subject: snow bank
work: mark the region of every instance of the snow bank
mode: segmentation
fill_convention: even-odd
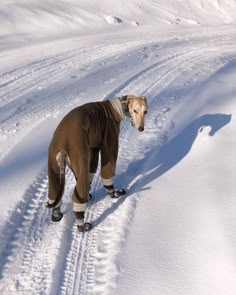
[[[95,0],[83,0],[79,1],[73,0],[60,0],[56,1],[48,0],[36,1],[19,0],[7,1],[1,1],[0,8],[0,35],[15,34],[31,34],[35,35],[56,34],[60,34],[63,32],[77,32],[81,33],[91,31],[118,29],[111,25],[123,24],[119,27],[133,27],[140,24],[142,26],[151,25],[156,27],[162,25],[179,25],[216,24],[236,22],[236,5],[235,1],[231,0],[212,1],[208,0],[204,1],[196,0],[180,1],[166,0],[156,1],[152,0],[144,1],[133,0],[129,1],[119,0],[114,5],[113,1],[107,0],[103,0],[99,1]]]

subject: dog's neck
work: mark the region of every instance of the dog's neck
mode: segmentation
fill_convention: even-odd
[[[125,119],[123,118],[128,117],[130,118],[131,116],[128,109],[127,100],[127,96],[122,96],[124,97],[116,97],[111,99],[110,101],[112,105],[116,112],[120,115],[121,119]]]

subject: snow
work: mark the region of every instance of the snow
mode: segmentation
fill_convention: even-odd
[[[234,182],[236,178],[235,140],[236,122],[236,44],[236,2],[232,0],[199,0],[173,1],[135,0],[127,1],[89,0],[40,1],[30,0],[5,0],[0,3],[0,194],[1,201],[0,228],[0,294],[69,294],[124,295],[128,294],[203,295],[234,295],[236,288],[236,238],[235,195]],[[127,194],[117,200],[110,199],[103,189],[98,170],[92,185],[93,198],[90,202],[85,219],[95,224],[93,230],[85,235],[77,232],[71,205],[71,196],[75,182],[72,174],[68,169],[63,205],[64,218],[57,224],[52,224],[49,211],[43,206],[47,200],[47,149],[54,130],[61,119],[72,108],[90,101],[99,101],[126,94],[144,95],[148,97],[149,108],[145,123],[145,131],[140,133],[131,126],[128,120],[121,123],[119,158],[117,165],[116,186],[126,188]]]

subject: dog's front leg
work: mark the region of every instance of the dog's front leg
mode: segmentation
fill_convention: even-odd
[[[106,190],[108,194],[111,198],[119,198],[120,196],[125,194],[127,192],[123,189],[115,189],[113,183],[113,178],[109,179],[103,179],[103,183]]]
[[[113,144],[114,145],[108,145],[108,144],[104,146],[103,147],[101,151],[101,175],[104,187],[111,198],[118,198],[126,193],[124,189],[115,189],[113,184],[113,180],[115,173],[117,156],[118,154],[118,139],[114,137]]]
[[[104,186],[107,191],[108,195],[112,198],[119,198],[120,196],[125,194],[127,192],[123,189],[115,189],[113,185],[109,186],[105,186],[104,184]]]

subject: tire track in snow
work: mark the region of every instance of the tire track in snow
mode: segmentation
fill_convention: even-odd
[[[26,132],[36,126],[46,118],[49,116],[57,116],[58,112],[61,112],[66,104],[73,105],[73,101],[75,100],[76,94],[80,93],[80,82],[78,85],[77,80],[68,82],[65,86],[58,86],[59,89],[53,91],[44,95],[40,92],[34,94],[34,100],[30,101],[31,99],[25,98],[14,111],[14,105],[11,109],[10,120],[14,122],[11,127],[9,127],[10,121],[8,120],[4,123],[1,124],[0,135],[1,135],[0,139],[2,143],[2,147],[5,142],[8,146],[12,146],[11,138],[14,134],[14,142],[18,134],[18,142]],[[6,114],[8,114],[7,109],[1,108],[1,113]],[[2,157],[7,153],[8,148],[5,146],[3,147],[4,153]],[[138,74],[131,78],[130,82],[139,76],[142,73],[138,73]],[[159,63],[163,63],[166,61],[164,57]],[[77,60],[81,60],[81,56],[77,56]],[[111,59],[109,56],[108,61],[106,58],[106,63]],[[137,46],[131,42],[132,46]],[[144,69],[144,71],[151,70],[149,69]],[[60,57],[65,60],[64,56]],[[40,116],[36,115],[40,112]],[[44,76],[44,80],[47,81],[47,80]],[[17,100],[15,103],[18,105]],[[124,88],[121,85],[120,88]],[[21,95],[19,99],[22,99]],[[115,58],[118,59],[117,55]],[[22,130],[23,134],[20,133]],[[116,93],[118,90],[116,88]],[[31,78],[34,80],[34,77]]]
[[[0,278],[0,294],[51,294],[51,287],[56,284],[57,273],[55,273],[55,269],[58,264],[57,259],[64,246],[61,242],[66,234],[65,231],[67,227],[72,225],[72,219],[69,215],[64,222],[64,227],[59,228],[54,224],[51,223],[49,210],[45,208],[45,201],[47,198],[47,191],[48,183],[46,169],[43,170],[37,179],[28,189],[22,199],[17,206],[16,210],[12,212],[10,220],[6,225],[1,235],[5,243],[1,247],[0,251],[1,259],[0,272],[2,275]],[[65,197],[68,197],[73,179],[71,173],[67,173],[68,188],[65,192]]]
[[[124,51],[128,48],[138,46],[139,42],[130,42],[124,46],[123,44],[107,44],[103,42],[100,44],[96,44],[65,52],[65,53],[34,62],[13,71],[14,75],[10,72],[10,81],[3,83],[2,88],[2,93],[0,93],[1,100],[0,101],[1,111],[3,114],[2,123],[7,120],[7,112],[9,107],[14,108],[17,104],[19,106],[15,113],[22,116],[27,112],[32,114],[38,107],[42,110],[51,104],[56,100],[58,105],[57,91],[54,90],[50,95],[50,87],[59,88],[59,92],[64,92],[60,84],[68,84],[64,86],[70,88],[72,83],[72,85],[77,83],[77,81],[73,82],[73,79],[80,79],[87,75],[87,70],[92,70],[101,60],[117,58]],[[10,89],[5,85],[12,82],[13,84]],[[49,95],[43,92],[45,88],[49,89]],[[9,75],[9,73],[3,75],[2,79],[4,80],[4,77]],[[40,103],[36,100],[40,95]],[[50,96],[50,103],[47,102]],[[76,76],[72,74],[76,72]],[[60,81],[64,78],[64,82]],[[11,112],[8,116],[12,116]],[[65,99],[62,104],[66,102]]]
[[[85,69],[90,68],[92,64],[96,64],[100,60],[121,54],[128,48],[137,47],[141,42],[135,41],[137,42],[132,41],[128,42],[124,47],[124,43],[112,44],[102,41],[93,43],[49,57],[35,61],[23,66],[18,67],[18,68],[2,74],[0,77],[0,95],[1,98],[0,103],[1,108],[5,104],[7,104],[18,97],[18,94],[22,95],[25,91],[29,92],[29,89],[41,86],[43,87],[44,81],[50,81],[51,84],[67,73],[72,73],[76,70],[84,71]]]
[[[1,101],[6,101],[5,106],[1,105],[0,114],[1,119],[0,138],[3,153],[1,158],[5,155],[12,144],[12,140],[19,142],[26,132],[35,127],[48,117],[54,117],[64,110],[65,105],[70,106],[75,105],[75,101],[78,102],[78,97],[82,90],[83,85],[80,83],[88,74],[94,70],[99,63],[105,59],[109,64],[114,58],[118,58],[126,48],[132,48],[138,46],[141,41],[130,41],[125,46],[122,44],[108,44],[105,42],[96,42],[94,46],[90,45],[48,58],[46,60],[35,62],[25,66],[24,71],[29,71],[30,74],[28,79],[21,79],[22,69],[17,70],[20,80],[16,85],[12,85],[13,94],[7,87],[3,87],[2,97]],[[75,78],[71,73],[76,73]]]

